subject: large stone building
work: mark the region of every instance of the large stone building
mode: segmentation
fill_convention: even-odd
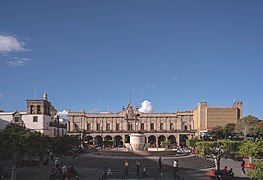
[[[111,141],[115,147],[124,143],[122,142],[129,142],[129,134],[140,132],[146,134],[147,142],[154,146],[160,146],[160,141],[168,140],[177,145],[184,144],[187,138],[198,137],[200,136],[200,132],[208,130],[216,126],[220,126],[224,127],[227,123],[236,123],[238,119],[242,117],[243,110],[242,109],[242,102],[235,102],[232,107],[208,107],[206,102],[200,102],[196,110],[171,113],[145,113],[139,112],[138,108],[134,109],[131,103],[126,108],[122,108],[122,111],[117,113],[108,112],[98,113],[72,112],[67,113],[69,118],[67,128],[67,134],[72,135],[80,135],[86,144],[91,145],[102,145],[105,141]]]
[[[240,119],[243,115],[243,106],[242,102],[234,102],[232,106],[228,107],[213,107],[207,106],[207,102],[201,102],[197,104],[197,109],[193,110],[194,117],[193,122],[194,120],[194,127],[197,131],[195,132],[205,132],[212,128],[218,126],[220,126],[224,127],[227,123],[232,123],[236,124],[238,119]]]
[[[56,110],[48,100],[48,96],[46,92],[44,95],[44,99],[41,99],[27,100],[27,111],[25,112],[0,112],[0,129],[4,129],[6,125],[10,124],[11,123],[15,123],[25,127],[30,130],[40,132],[51,137],[58,136],[60,136],[66,134],[66,124],[61,123],[58,118]]]
[[[125,142],[129,142],[129,134],[139,132],[146,134],[147,142],[156,147],[160,146],[161,141],[168,140],[172,142],[172,144],[180,144],[185,143],[186,138],[190,138],[194,135],[193,128],[194,125],[193,120],[193,113],[190,111],[171,113],[140,113],[137,107],[134,111],[132,104],[129,104],[126,109],[122,107],[122,111],[118,113],[107,112],[105,113],[97,113],[73,112],[69,112],[68,115],[69,119],[67,129],[67,134],[74,135],[81,135],[84,140],[85,144],[93,145],[97,144],[102,145],[106,141],[112,141],[114,146],[122,145]]]

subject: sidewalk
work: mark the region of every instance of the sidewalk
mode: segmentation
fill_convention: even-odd
[[[249,180],[249,178],[246,174],[242,174],[242,172],[240,162],[232,160],[233,159],[228,159],[222,158],[221,161],[221,169],[224,169],[225,166],[227,166],[227,169],[233,168],[233,171],[237,180],[240,179]],[[214,159],[210,158],[208,159],[212,160]]]

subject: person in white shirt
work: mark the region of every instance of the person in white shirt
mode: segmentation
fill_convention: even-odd
[[[178,160],[174,160],[173,165],[175,173],[176,172],[178,172]]]

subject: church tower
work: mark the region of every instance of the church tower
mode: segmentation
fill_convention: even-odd
[[[42,99],[34,100],[27,100],[27,114],[37,114],[46,115],[50,116],[50,112],[51,104],[48,100],[48,94],[45,92],[43,96],[44,97],[43,101]]]

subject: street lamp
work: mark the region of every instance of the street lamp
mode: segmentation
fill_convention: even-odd
[[[248,139],[247,138],[247,123],[245,119],[243,119],[244,129],[245,127],[244,132],[244,140]]]
[[[138,132],[139,118],[140,114],[136,114],[135,117],[135,132]]]
[[[57,113],[54,117],[56,128],[57,133],[56,134],[57,138],[59,135],[59,116]]]

